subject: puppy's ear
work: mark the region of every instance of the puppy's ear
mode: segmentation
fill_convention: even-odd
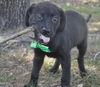
[[[66,22],[66,19],[64,11],[60,8],[59,7],[60,19],[60,23],[58,31],[61,32],[64,30]]]
[[[25,23],[26,27],[29,27],[29,18],[32,13],[32,12],[34,9],[36,5],[37,4],[33,4],[27,9],[25,19]]]

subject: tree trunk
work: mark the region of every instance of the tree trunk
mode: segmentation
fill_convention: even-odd
[[[24,19],[25,21],[25,15],[26,11],[30,4],[30,0],[0,0],[0,31],[2,29],[6,29],[4,30],[9,29],[15,29],[20,27],[24,27],[24,21],[25,23]]]

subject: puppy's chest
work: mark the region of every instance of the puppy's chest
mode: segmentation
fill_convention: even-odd
[[[50,53],[46,53],[47,56],[50,57],[54,57],[54,58],[58,57],[59,52],[57,51],[59,51],[55,45],[50,45],[49,48],[51,51]]]
[[[60,56],[58,52],[52,52],[50,53],[45,54],[49,57],[56,58],[58,58]]]

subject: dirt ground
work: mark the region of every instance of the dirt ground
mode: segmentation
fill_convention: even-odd
[[[14,40],[7,42],[7,43],[0,46],[0,87],[23,87],[24,84],[28,83],[30,77],[32,66],[32,60],[34,55],[34,51],[30,48],[30,46],[29,42],[31,42],[31,38],[30,40],[27,36],[32,34],[31,33],[28,34]],[[89,33],[88,38],[88,48],[87,52],[85,56],[85,64],[86,68],[89,73],[90,74],[86,77],[82,79],[79,75],[78,69],[77,66],[77,54],[78,54],[76,49],[75,48],[73,49],[71,55],[72,53],[72,66],[71,79],[71,83],[72,87],[100,87],[100,55],[97,56],[95,60],[94,58],[95,54],[100,51],[100,31],[96,32]],[[60,87],[60,86],[61,68],[59,70],[56,74],[53,74],[49,72],[49,70],[52,66],[54,62],[54,59],[46,57],[44,64],[40,73],[39,81],[38,85],[40,86],[38,87]],[[8,34],[9,33],[0,33],[0,40],[1,40],[8,36],[12,34],[13,33]],[[95,22],[91,22],[90,24],[89,22],[89,30],[91,27],[91,25],[94,29],[94,27],[99,30],[100,28],[100,26],[96,27],[92,25],[95,24]],[[99,22],[96,22],[100,25]],[[12,32],[14,33],[15,32],[17,31]],[[22,42],[20,41],[23,40]]]

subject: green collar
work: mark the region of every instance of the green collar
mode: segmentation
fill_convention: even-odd
[[[31,42],[31,43],[30,47],[33,48],[38,48],[45,52],[51,53],[52,52],[49,48],[49,47],[39,43],[35,41]]]

